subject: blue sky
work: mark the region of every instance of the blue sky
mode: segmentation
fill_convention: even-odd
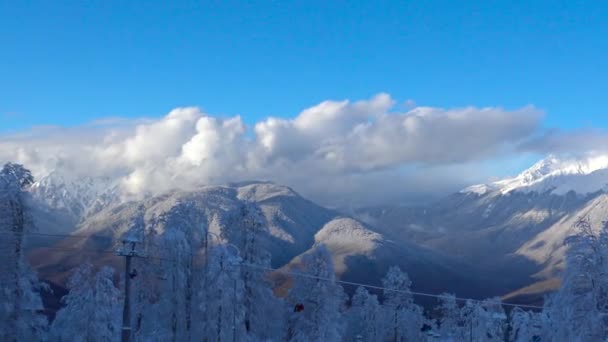
[[[145,2],[106,1],[1,1],[0,6],[0,131],[20,130],[33,125],[76,125],[106,117],[159,117],[176,106],[197,105],[212,114],[225,115],[241,114],[249,124],[270,115],[292,117],[305,108],[327,99],[362,99],[380,92],[388,92],[397,100],[413,99],[417,104],[440,107],[481,106],[502,106],[513,109],[531,103],[547,112],[546,126],[565,129],[608,126],[604,96],[608,72],[608,3],[603,1],[394,1],[364,2],[318,1],[280,2],[262,1],[188,2],[149,1]]]

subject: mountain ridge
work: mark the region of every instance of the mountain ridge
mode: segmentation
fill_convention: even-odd
[[[558,194],[564,194],[571,191],[582,194],[608,190],[608,156],[602,155],[579,158],[559,158],[554,155],[550,155],[514,177],[508,178],[490,183],[473,185],[461,190],[462,193],[471,193],[482,195],[493,192],[498,192],[505,194],[515,191],[528,192],[550,192]]]
[[[425,206],[412,207],[404,206],[383,206],[359,209],[354,216],[375,226],[377,230],[400,241],[410,241],[433,250],[460,257],[487,270],[498,277],[508,275],[505,288],[521,287],[508,293],[529,296],[531,291],[538,291],[533,297],[554,289],[558,284],[556,280],[564,267],[565,239],[576,232],[575,224],[582,218],[589,218],[593,227],[600,229],[608,216],[608,196],[605,188],[608,183],[608,157],[598,156],[580,158],[560,158],[549,156],[516,176],[487,184],[474,185]]]
[[[255,183],[250,182],[241,186],[207,186],[187,191],[179,190],[138,201],[118,202],[83,219],[74,234],[78,239],[67,238],[57,243],[56,248],[70,250],[60,253],[55,250],[35,255],[35,265],[43,275],[58,283],[64,282],[65,273],[61,273],[60,279],[53,278],[53,273],[91,258],[87,251],[94,250],[104,250],[116,248],[126,233],[141,231],[156,236],[156,244],[172,240],[175,234],[185,234],[189,241],[200,241],[207,230],[215,236],[233,243],[228,232],[241,205],[249,203],[259,209],[265,230],[259,237],[262,245],[272,256],[272,266],[277,268],[288,264],[322,244],[327,245],[337,266],[338,275],[354,281],[377,283],[390,266],[397,264],[416,277],[416,283],[427,288],[433,284],[443,284],[436,289],[449,290],[449,280],[458,279],[460,285],[477,276],[475,272],[467,272],[460,274],[465,268],[464,264],[415,244],[393,241],[374,230],[368,225],[329,209],[320,206],[302,197],[291,188],[267,182]],[[99,254],[98,258],[104,262],[115,263],[120,259]],[[458,285],[458,291],[468,291],[466,286]]]
[[[176,190],[139,199],[122,198],[117,184],[101,179],[102,186],[94,185],[95,179],[85,178],[81,181],[53,175],[38,182],[30,190],[33,199],[45,206],[45,213],[60,213],[72,218],[75,234],[95,236],[95,241],[59,241],[60,245],[81,248],[96,246],[111,247],[107,239],[114,243],[137,222],[156,227],[161,235],[181,224],[183,233],[207,231],[218,236],[222,235],[235,211],[242,203],[253,203],[260,211],[265,231],[262,244],[272,253],[272,267],[288,267],[320,244],[331,246],[338,273],[347,279],[374,282],[370,275],[380,275],[389,264],[399,264],[426,286],[457,279],[461,283],[485,282],[492,290],[488,295],[515,293],[520,289],[533,288],[551,290],[534,284],[551,284],[563,267],[564,239],[573,232],[574,221],[583,216],[592,215],[595,226],[601,224],[604,209],[608,209],[608,198],[600,181],[608,178],[608,158],[600,156],[578,159],[549,156],[516,176],[488,184],[471,186],[428,205],[413,206],[389,205],[355,209],[347,214],[321,206],[301,196],[292,188],[266,181],[251,181],[202,186],[187,190]],[[55,258],[56,265],[65,262],[66,258]],[[44,266],[49,271],[49,262],[45,259]],[[437,285],[436,290],[451,290]],[[469,273],[464,278],[458,273]]]

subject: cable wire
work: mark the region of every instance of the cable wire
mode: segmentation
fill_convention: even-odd
[[[254,268],[270,272],[274,272],[312,279],[333,282],[344,285],[359,286],[371,289],[408,294],[417,296],[441,299],[448,299],[452,298],[459,301],[468,301],[480,303],[484,300],[444,295],[415,291],[406,291],[388,288],[380,286],[362,283],[320,277],[306,273],[301,272],[289,271],[282,269],[269,267],[258,265],[239,262],[236,266]],[[116,251],[110,250],[95,250],[88,248],[51,247],[43,246],[35,248],[43,248],[60,250],[81,251],[88,250],[89,252],[104,253],[111,253],[115,255]],[[525,308],[534,309],[543,309],[542,306],[522,304],[517,304],[500,301],[499,303],[504,306]],[[139,258],[158,260],[170,262],[177,264],[180,260],[166,258],[147,256],[135,256]],[[56,234],[30,233],[18,233],[24,235],[32,235],[54,237],[61,237],[66,235]],[[72,237],[78,237],[87,238],[88,236],[67,235]],[[186,253],[189,254],[196,255],[196,253]],[[11,232],[0,232],[5,233],[11,234]]]

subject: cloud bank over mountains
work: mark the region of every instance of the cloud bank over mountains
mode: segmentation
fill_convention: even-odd
[[[394,111],[396,101],[387,94],[381,93],[367,100],[355,101],[326,101],[304,110],[294,118],[268,118],[248,128],[240,116],[224,118],[212,116],[195,107],[177,108],[160,119],[106,119],[84,126],[71,128],[53,127],[34,128],[29,132],[0,136],[0,161],[14,161],[25,164],[39,177],[57,168],[76,174],[113,177],[119,180],[124,190],[129,194],[156,193],[174,188],[248,180],[269,180],[292,186],[303,193],[327,204],[367,204],[383,200],[404,200],[404,193],[411,198],[427,196],[491,177],[478,167],[479,163],[498,158],[506,158],[522,151],[546,152],[567,150],[560,142],[564,134],[553,132],[543,135],[541,131],[543,112],[531,106],[513,110],[473,107],[450,109],[427,107],[414,107],[405,112]],[[592,142],[596,145],[607,140],[599,132]],[[572,140],[580,141],[582,137],[570,136]],[[570,144],[578,147],[586,143]]]

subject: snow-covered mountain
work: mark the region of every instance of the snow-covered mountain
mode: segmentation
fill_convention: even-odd
[[[69,233],[75,230],[77,224],[87,217],[120,200],[120,194],[117,182],[109,178],[95,178],[87,176],[77,176],[64,172],[54,171],[36,181],[29,189],[30,197],[34,211],[33,217],[36,225],[42,231],[48,233]]]
[[[493,192],[498,192],[505,194],[515,191],[524,192],[536,192],[540,193],[549,192],[554,194],[563,195],[571,191],[580,194],[587,194],[608,189],[608,156],[602,155],[580,159],[572,158],[561,159],[553,155],[540,161],[517,176],[487,184],[474,185],[461,191],[465,193],[475,193],[481,195]]]
[[[337,275],[345,280],[381,286],[380,280],[390,267],[396,265],[407,272],[414,281],[414,288],[435,293],[450,291],[474,297],[484,294],[495,294],[497,289],[493,279],[487,279],[475,268],[461,261],[460,258],[446,255],[440,252],[434,251],[407,241],[395,241],[380,233],[364,223],[348,217],[337,217],[323,226],[314,236],[314,243],[309,250],[295,258],[286,267],[290,269],[297,269],[302,256],[312,252],[321,245],[327,246],[332,254]],[[475,284],[484,284],[480,288]]]
[[[324,224],[332,219],[337,214],[303,198],[289,188],[269,183],[253,183],[244,185],[224,186],[208,186],[189,191],[177,191],[154,197],[141,201],[132,201],[106,209],[90,217],[80,224],[80,229],[73,234],[83,235],[107,236],[117,241],[128,231],[133,228],[133,222],[141,220],[146,229],[154,229],[156,234],[161,236],[172,234],[178,229],[187,235],[201,234],[208,229],[216,241],[219,237],[224,237],[225,230],[236,224],[239,207],[248,201],[254,203],[263,214],[263,224],[267,231],[262,235],[263,244],[273,256],[273,265],[280,265],[307,249],[313,243],[314,235]]]
[[[419,207],[385,206],[357,210],[353,215],[373,226],[378,231],[399,241],[413,242],[436,251],[463,258],[472,264],[480,266],[487,274],[502,278],[506,292],[518,287],[526,287],[531,292],[542,292],[555,287],[557,283],[553,280],[562,269],[565,249],[564,239],[575,232],[574,225],[581,217],[589,217],[593,226],[598,229],[608,217],[608,156],[601,156],[579,159],[561,159],[551,155],[517,176],[491,183],[472,186],[429,205]]]
[[[292,267],[303,254],[309,253],[322,243],[330,247],[339,275],[345,279],[371,282],[378,281],[389,265],[397,264],[409,272],[417,285],[426,289],[462,291],[473,286],[489,288],[485,295],[504,294],[531,286],[541,292],[555,286],[553,280],[563,266],[564,239],[574,232],[573,225],[580,217],[589,216],[594,226],[599,227],[608,215],[608,196],[605,191],[608,180],[608,157],[603,156],[581,159],[561,159],[551,155],[515,177],[487,184],[472,186],[429,205],[417,207],[391,206],[358,209],[345,215],[318,205],[304,198],[288,187],[266,182],[254,182],[202,187],[188,191],[173,191],[141,200],[125,201],[120,198],[117,185],[106,179],[73,178],[52,174],[36,183],[30,190],[35,206],[35,220],[40,231],[69,232],[92,237],[88,239],[66,239],[60,242],[60,248],[78,249],[84,253],[68,251],[36,256],[42,272],[55,272],[56,265],[67,267],[91,256],[88,250],[106,250],[114,248],[123,234],[139,224],[155,230],[155,234],[179,233],[194,237],[207,229],[214,235],[226,237],[225,231],[233,226],[238,208],[245,203],[252,203],[260,210],[265,231],[261,238],[263,246],[271,252],[273,267]],[[108,262],[119,259],[106,253],[97,257]]]
[[[472,271],[469,266],[459,260],[408,242],[394,241],[361,222],[320,206],[304,198],[288,187],[266,182],[251,182],[218,186],[207,186],[188,191],[174,191],[140,201],[114,202],[100,211],[85,216],[78,224],[74,236],[86,236],[90,238],[67,238],[57,244],[53,250],[44,250],[32,256],[33,262],[43,276],[62,282],[65,276],[64,271],[86,260],[95,260],[100,263],[120,265],[121,259],[107,252],[120,245],[120,241],[127,233],[141,236],[153,234],[156,238],[156,243],[168,248],[166,243],[179,235],[194,244],[203,242],[201,235],[208,230],[214,238],[238,244],[234,239],[239,237],[230,230],[238,229],[239,209],[247,202],[260,210],[264,232],[259,235],[260,242],[272,255],[272,267],[281,267],[294,262],[320,244],[328,245],[340,276],[348,280],[378,284],[390,266],[397,264],[413,276],[415,288],[439,291],[451,290],[472,295],[480,294],[469,284],[478,283],[477,272]],[[484,294],[492,294],[493,286],[483,284],[488,287]],[[149,250],[144,253],[159,254],[163,250]],[[151,245],[142,248],[158,248]]]

